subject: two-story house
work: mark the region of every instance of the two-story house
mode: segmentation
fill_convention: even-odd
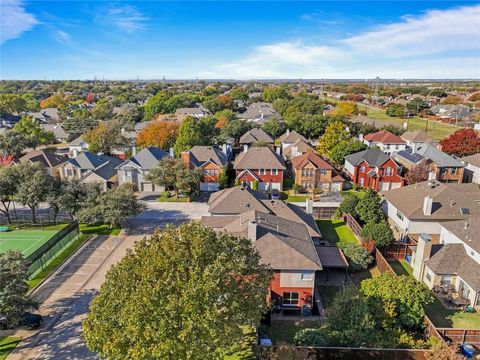
[[[434,139],[427,135],[425,132],[421,131],[407,131],[400,136],[401,139],[405,141],[408,147],[413,148],[419,145],[426,144],[434,144]]]
[[[480,216],[480,192],[477,184],[455,183],[442,183],[435,180],[431,180],[411,185],[398,189],[382,192],[381,194],[384,200],[384,209],[387,214],[389,222],[396,231],[401,234],[415,234],[426,233],[434,236],[440,234],[441,228],[440,223],[444,223],[449,221],[464,220],[471,216]]]
[[[405,141],[398,136],[386,130],[380,130],[380,131],[373,133],[368,134],[363,137],[363,142],[370,148],[377,147],[381,150],[387,154],[391,154],[405,149],[407,145]]]
[[[252,186],[254,182],[258,183],[258,189],[262,191],[268,191],[274,189],[282,191],[283,187],[283,174],[286,168],[285,163],[281,155],[280,155],[268,147],[251,147],[238,154],[234,162],[234,168],[236,172],[236,177],[243,185]]]
[[[282,150],[296,142],[297,140],[301,140],[306,143],[308,143],[308,140],[303,136],[295,131],[296,130],[290,131],[288,128],[287,130],[284,134],[280,136],[278,140],[281,142]]]
[[[135,190],[145,192],[164,191],[164,187],[158,187],[150,181],[146,179],[146,177],[151,169],[155,168],[164,157],[170,155],[162,149],[155,147],[146,147],[126,161],[121,164],[117,167],[119,184],[132,184]]]
[[[181,157],[185,165],[192,169],[196,168],[201,170],[203,175],[200,185],[200,191],[219,191],[219,181],[218,183],[219,176],[225,169],[229,160],[231,152],[227,145],[223,145],[222,150],[213,146],[194,146],[188,151],[182,152]]]
[[[413,275],[416,279],[425,283],[431,289],[435,287],[441,287],[447,290],[452,289],[457,292],[458,296],[469,301],[469,305],[480,308],[480,239],[478,235],[480,231],[480,218],[470,216],[466,219],[440,223],[440,234],[438,242],[433,241],[430,235],[424,234],[419,235],[418,243],[412,255],[410,263],[413,269]]]
[[[311,191],[315,188],[321,189],[325,192],[339,192],[343,190],[344,179],[338,174],[331,164],[330,164],[316,153],[314,152],[310,152],[291,158],[292,168],[294,176],[294,183],[306,191]]]
[[[303,154],[310,152],[315,152],[315,149],[307,142],[300,138],[299,138],[291,144],[283,148],[282,153],[283,157],[288,160],[300,155]]]
[[[82,152],[75,157],[62,164],[59,170],[61,179],[69,180],[70,179],[81,180],[82,182],[99,184],[102,189],[104,190],[118,185],[117,166],[119,166],[121,162],[119,159],[104,155],[98,155],[91,152]]]
[[[344,170],[354,183],[363,188],[370,188],[379,191],[385,191],[398,188],[404,186],[404,180],[401,174],[402,170],[400,165],[389,156],[379,149],[369,149],[345,156]]]
[[[80,153],[88,150],[88,144],[81,136],[73,140],[68,144],[69,146],[69,153],[74,157],[78,155]]]
[[[263,142],[269,145],[269,146],[273,146],[274,142],[274,141],[270,135],[268,134],[263,130],[259,128],[254,128],[248,131],[240,137],[239,143],[241,146],[245,146],[245,145],[249,147],[259,142]]]
[[[441,182],[454,183],[459,183],[463,182],[464,178],[465,165],[457,159],[443,152],[434,146],[429,144],[414,144],[414,146],[393,154],[392,157],[408,171],[414,170],[418,166],[424,166],[428,174],[428,180],[437,180]]]

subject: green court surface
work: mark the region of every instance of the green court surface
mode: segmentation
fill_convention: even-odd
[[[3,253],[9,250],[16,250],[21,251],[24,257],[29,256],[57,233],[59,231],[53,230],[15,230],[7,232],[0,232],[0,253]]]

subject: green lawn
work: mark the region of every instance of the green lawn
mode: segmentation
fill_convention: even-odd
[[[350,194],[354,195],[360,199],[364,197],[366,192],[367,191],[361,190],[355,190],[352,189],[348,190],[342,191],[342,195],[344,196]]]
[[[76,239],[49,263],[44,269],[39,272],[32,278],[28,281],[29,289],[30,290],[34,288],[39,284],[49,275],[54,271],[73,253],[82,245],[83,245],[90,236],[83,234]]]
[[[375,266],[366,270],[354,273],[351,274],[351,276],[352,280],[355,285],[360,285],[360,284],[363,280],[372,278],[377,276],[380,275],[380,272],[376,266]]]
[[[389,260],[388,262],[393,269],[397,275],[412,275],[413,270],[411,266],[404,260]]]
[[[22,339],[18,338],[9,336],[7,337],[1,337],[0,340],[0,360],[4,360],[17,345],[21,340]]]
[[[20,251],[24,257],[28,257],[36,251],[53,237],[59,231],[55,230],[43,230],[39,228],[34,230],[16,229],[12,231],[4,232],[0,233],[0,253],[10,250],[16,251]]]
[[[367,116],[374,119],[382,121],[387,121],[391,123],[395,123],[400,125],[403,127],[405,120],[408,124],[408,131],[415,131],[420,130],[426,132],[430,136],[435,139],[440,140],[454,132],[460,128],[453,125],[445,124],[440,122],[429,120],[427,128],[427,120],[423,118],[419,117],[413,117],[409,119],[405,119],[401,118],[388,116],[385,111],[385,110],[368,107],[367,112]],[[360,109],[366,109],[365,107],[359,106]]]
[[[335,245],[341,248],[345,247],[348,244],[358,244],[358,240],[350,229],[343,220],[337,219],[330,220],[318,220],[316,221],[322,235],[322,238],[328,241],[331,245]]]
[[[57,231],[63,229],[66,225],[67,227],[68,223],[61,223],[59,224],[46,224],[48,225],[41,224],[31,225],[33,224],[27,225],[20,225],[14,224],[10,226],[13,228],[18,227],[23,230],[36,230],[53,231],[53,230]]]
[[[283,191],[282,194],[283,192],[282,200],[289,202],[305,202],[308,198],[308,196],[304,195],[291,195],[289,191]]]
[[[111,229],[107,225],[101,224],[103,225],[94,225],[80,224],[79,226],[80,230],[83,234],[92,235],[110,235],[117,236],[120,232],[121,228],[116,227]]]
[[[427,307],[426,311],[427,315],[431,320],[435,326],[440,327],[466,328],[467,329],[480,329],[480,313],[466,313],[462,311],[446,309],[439,300],[435,298],[435,301]]]
[[[297,321],[291,320],[280,321],[272,321],[271,326],[262,326],[260,332],[266,334],[272,341],[274,345],[281,343],[285,343],[294,345],[294,337],[297,332],[302,329],[309,328],[317,328],[321,326],[321,321],[307,320],[308,321],[302,320]]]

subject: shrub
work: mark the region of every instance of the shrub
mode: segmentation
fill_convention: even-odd
[[[373,262],[373,258],[366,249],[359,245],[355,244],[348,244],[343,250],[344,253],[348,260],[349,264],[349,269],[353,272],[361,271],[367,269],[368,266]]]
[[[379,222],[383,220],[384,216],[381,205],[381,200],[377,193],[371,189],[367,189],[364,197],[359,200],[355,208],[359,218],[365,223],[374,222]]]
[[[344,199],[340,205],[339,210],[342,213],[346,213],[350,214],[355,217],[358,215],[355,209],[359,201],[359,200],[355,195],[349,194],[347,195],[346,195]]]
[[[294,338],[295,344],[298,346],[318,347],[329,346],[329,339],[328,335],[324,329],[320,328],[319,329],[313,328],[306,328],[308,329],[303,329],[297,332]]]
[[[377,247],[384,247],[388,246],[391,242],[393,236],[392,231],[390,227],[386,221],[382,221],[380,222],[370,222],[365,225],[362,230],[361,234],[365,239],[374,241]]]

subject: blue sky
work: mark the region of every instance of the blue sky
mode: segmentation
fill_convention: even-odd
[[[267,78],[367,78],[379,76],[383,78],[480,78],[480,3],[472,1],[455,2],[447,1],[358,1],[260,2],[244,1],[240,2],[218,1],[213,2],[101,1],[41,1],[1,0],[1,79],[90,79],[94,77],[111,79],[154,78],[227,78],[244,79]]]

